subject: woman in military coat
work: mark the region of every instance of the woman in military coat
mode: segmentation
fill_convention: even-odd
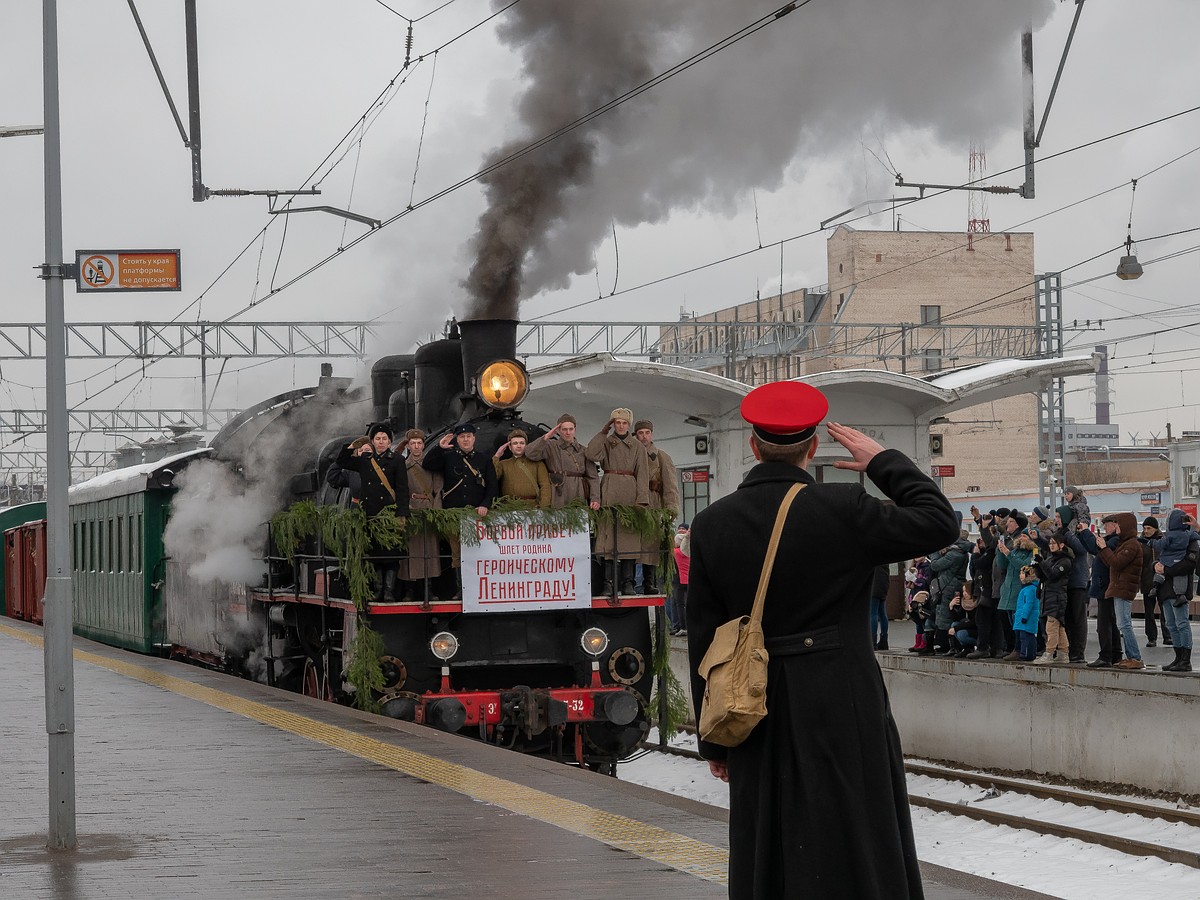
[[[810,386],[790,382],[780,406],[803,409],[804,392],[793,398],[795,386],[812,391],[824,404],[812,419],[760,429],[761,415],[747,395],[742,415],[755,426],[751,447],[759,460],[736,491],[699,512],[692,523],[687,615],[693,696],[698,720],[705,685],[697,670],[718,626],[750,612],[776,514],[789,487],[804,484],[787,515],[768,588],[762,622],[768,654],[767,714],[740,746],[727,748],[701,740],[700,749],[714,775],[730,782],[729,895],[736,900],[782,900],[792,898],[904,900],[923,896],[910,818],[901,745],[870,639],[868,620],[874,566],[924,555],[953,541],[960,531],[951,507],[931,479],[898,450],[886,450],[862,433],[830,422],[827,433],[852,453],[836,465],[864,473],[895,505],[885,504],[856,483],[817,484],[807,469],[818,444],[815,429],[828,405]],[[798,458],[776,444],[799,435]]]
[[[604,474],[601,480],[600,507],[620,505],[649,506],[649,464],[644,448],[631,432],[632,412],[626,408],[613,409],[609,422],[589,442],[585,452],[587,459],[600,465]],[[614,550],[620,561],[620,590],[626,594],[634,594],[634,568],[642,547],[642,539],[637,532],[625,528],[599,527],[596,537],[596,552],[604,562],[604,595],[612,592],[612,558]]]
[[[443,572],[438,537],[432,526],[424,526],[409,538],[407,557],[401,560],[398,576],[404,584],[404,595],[423,599],[425,595],[423,579],[436,579]],[[405,436],[405,446],[407,450],[406,467],[409,491],[409,502],[411,510],[442,509],[442,474],[425,470],[421,464],[424,456],[425,434],[418,429],[410,429]]]
[[[355,442],[342,449],[333,464],[345,472],[357,473],[361,486],[360,505],[369,518],[379,515],[389,507],[394,507],[394,516],[403,519],[409,514],[409,492],[406,466],[403,459],[391,450],[393,435],[390,427],[383,423],[372,424],[368,432],[369,443],[356,447]],[[395,584],[398,560],[395,553],[374,545],[367,551],[377,572],[375,601],[395,601]]]

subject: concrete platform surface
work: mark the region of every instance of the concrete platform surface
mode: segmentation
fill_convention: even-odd
[[[723,810],[605,777],[164,660],[143,657],[77,639],[75,653],[78,850],[47,852],[47,782],[40,628],[6,620],[0,627],[0,675],[7,687],[0,702],[0,897],[11,900],[121,898],[499,898],[724,897],[727,866],[727,827]],[[926,895],[934,900],[1040,896],[929,866]]]

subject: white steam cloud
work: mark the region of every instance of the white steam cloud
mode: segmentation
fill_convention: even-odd
[[[179,489],[172,502],[172,513],[164,537],[167,553],[183,565],[186,576],[199,582],[258,583],[265,571],[262,555],[266,544],[265,524],[281,504],[277,486],[264,483],[245,482],[225,464],[210,459],[193,462],[176,480]]]

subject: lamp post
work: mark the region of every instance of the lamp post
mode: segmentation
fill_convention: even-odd
[[[45,282],[46,328],[47,448],[47,574],[44,613],[44,679],[49,771],[49,823],[48,846],[52,849],[74,849],[77,845],[75,795],[73,663],[72,650],[72,596],[67,495],[69,474],[65,362],[65,319],[63,293],[64,266],[62,244],[61,164],[56,0],[43,0],[44,173],[45,233],[45,257],[40,276]]]

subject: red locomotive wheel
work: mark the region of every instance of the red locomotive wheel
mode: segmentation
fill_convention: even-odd
[[[302,693],[306,696],[326,700],[333,700],[327,680],[317,662],[308,657],[305,662],[302,680]]]

